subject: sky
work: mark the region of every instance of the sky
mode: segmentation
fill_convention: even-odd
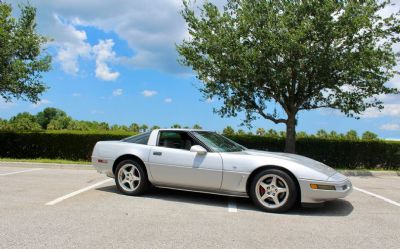
[[[185,23],[179,12],[182,7],[182,0],[154,0],[150,1],[128,0],[51,0],[29,0],[30,4],[37,7],[37,16],[38,32],[54,40],[46,46],[47,52],[53,56],[52,70],[44,74],[44,81],[49,88],[42,96],[41,101],[37,104],[16,100],[9,103],[0,98],[0,118],[9,118],[20,112],[26,111],[34,114],[49,106],[62,109],[75,119],[84,120],[103,121],[113,124],[127,125],[135,123],[168,127],[176,123],[189,126],[199,124],[206,129],[220,131],[229,124],[235,129],[249,130],[245,127],[240,127],[242,114],[234,118],[222,118],[212,112],[222,104],[218,99],[204,99],[198,90],[201,84],[190,69],[179,64],[175,44],[179,44],[184,39],[189,37]],[[353,129],[360,134],[368,130],[376,133],[383,138],[400,138],[400,96],[382,96],[386,108],[380,112],[374,109],[367,110],[360,120],[349,118],[336,111],[324,109],[299,113],[297,130],[313,134],[320,129],[333,130],[343,133]],[[253,122],[253,133],[258,126],[267,129],[283,130],[286,128],[261,118]],[[397,0],[383,12],[388,13],[399,10],[400,0]],[[400,76],[388,81],[387,85],[400,88]],[[18,16],[16,5],[27,1],[14,0],[9,2],[16,8],[14,14]],[[223,6],[224,0],[213,0],[219,6]],[[400,51],[400,45],[395,45],[395,51]]]

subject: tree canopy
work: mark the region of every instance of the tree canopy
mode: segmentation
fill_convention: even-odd
[[[217,97],[223,101],[223,105],[215,111],[222,116],[235,116],[242,111],[245,115],[244,123],[251,127],[251,122],[260,117],[286,126],[286,152],[295,152],[295,130],[297,122],[297,116],[300,111],[322,108],[331,108],[339,110],[349,117],[357,117],[368,108],[383,108],[382,102],[378,99],[378,95],[399,93],[397,89],[388,87],[385,83],[395,75],[396,57],[392,49],[394,43],[399,42],[400,20],[399,11],[385,18],[378,13],[388,5],[391,1],[343,1],[329,0],[325,1],[311,0],[228,0],[222,11],[211,2],[205,2],[198,12],[193,9],[190,2],[184,1],[182,15],[187,23],[190,37],[177,46],[177,50],[181,56],[181,63],[191,67],[203,83],[201,90],[205,98]]]
[[[19,19],[12,17],[12,7],[8,4],[0,1],[0,96],[9,102],[12,98],[21,98],[35,103],[40,100],[40,95],[47,89],[42,80],[42,73],[50,70],[51,64],[51,56],[43,53],[43,45],[47,43],[49,39],[37,33],[36,28],[36,9],[29,5],[20,5],[20,14]]]

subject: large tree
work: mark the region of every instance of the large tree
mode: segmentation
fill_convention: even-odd
[[[384,84],[395,75],[396,58],[391,46],[399,40],[399,12],[383,18],[378,12],[388,5],[389,1],[292,0],[228,0],[222,11],[212,3],[206,1],[198,11],[193,8],[190,2],[184,1],[182,14],[188,25],[190,37],[177,46],[183,64],[192,67],[203,84],[201,90],[205,98],[219,97],[224,103],[221,108],[214,110],[222,116],[235,116],[241,112],[245,113],[244,123],[250,126],[252,121],[260,116],[277,124],[286,124],[286,152],[295,152],[295,135],[296,119],[300,111],[321,108],[333,108],[339,110],[349,117],[357,117],[368,108],[384,108],[377,95],[395,93],[399,91]]]
[[[19,19],[12,17],[12,7],[8,4],[0,1],[0,96],[9,102],[12,98],[21,98],[35,103],[40,100],[40,95],[46,90],[46,86],[42,81],[42,72],[50,71],[51,59],[50,55],[44,55],[42,47],[49,40],[36,32],[36,9],[28,5],[21,5]]]

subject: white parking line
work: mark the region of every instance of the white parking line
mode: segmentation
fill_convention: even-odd
[[[60,202],[61,202],[66,199],[70,198],[79,194],[87,191],[103,184],[115,180],[113,179],[108,179],[104,180],[95,184],[89,186],[76,191],[58,198],[45,204],[46,205],[54,205]]]
[[[36,169],[32,169],[20,171],[15,172],[5,173],[0,174],[0,176],[4,176],[17,174],[21,173],[30,172],[34,171],[43,170],[43,168],[34,168]]]
[[[354,189],[358,191],[369,195],[377,198],[394,205],[400,207],[400,203],[397,202],[387,198],[373,193],[363,189],[358,188],[353,186],[353,190]]]
[[[237,208],[236,201],[234,199],[230,198],[228,201],[228,212],[237,212]]]

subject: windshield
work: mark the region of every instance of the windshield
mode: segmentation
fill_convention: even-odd
[[[202,142],[214,151],[219,152],[233,152],[242,151],[246,149],[245,147],[241,145],[236,143],[229,139],[221,135],[214,132],[198,131],[192,132],[192,134]]]

